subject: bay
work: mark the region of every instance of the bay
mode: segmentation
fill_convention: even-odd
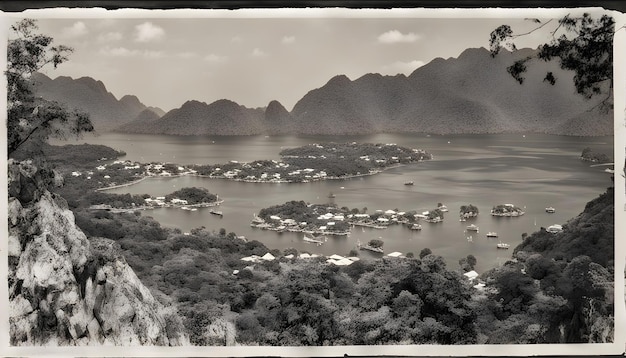
[[[579,158],[583,148],[590,147],[595,151],[613,155],[613,137],[574,137],[534,134],[434,135],[416,134],[381,134],[357,136],[283,136],[191,137],[106,133],[95,137],[85,137],[79,142],[105,145],[127,152],[123,159],[142,162],[169,162],[181,164],[216,164],[236,160],[242,162],[264,159],[279,159],[280,149],[308,144],[329,142],[390,143],[426,150],[434,155],[434,160],[390,169],[377,175],[340,180],[291,184],[247,183],[189,176],[149,179],[131,186],[114,189],[108,192],[162,196],[184,187],[204,187],[225,201],[219,209],[225,214],[222,218],[210,214],[208,208],[193,212],[171,208],[156,209],[142,212],[169,227],[177,227],[186,232],[201,226],[217,231],[222,228],[252,240],[259,240],[271,249],[295,248],[299,251],[327,255],[337,254],[346,255],[359,241],[363,243],[379,237],[383,239],[386,254],[395,251],[418,254],[424,248],[430,248],[435,254],[443,256],[450,267],[456,267],[458,260],[471,253],[478,259],[477,271],[482,272],[510,259],[512,250],[498,250],[495,245],[502,240],[514,247],[521,242],[522,233],[530,233],[553,224],[562,224],[582,211],[587,202],[601,194],[611,183],[604,166],[594,167]],[[385,230],[354,228],[348,237],[330,237],[324,245],[318,246],[304,242],[301,234],[264,231],[250,227],[252,216],[263,208],[284,203],[292,200],[319,203],[333,202],[341,207],[368,209],[369,213],[379,210],[395,209],[420,212],[434,209],[440,201],[450,209],[443,223],[433,224],[423,223],[422,231],[412,231],[401,225],[393,225]],[[489,213],[493,205],[509,203],[525,208],[526,215],[516,218],[493,218]],[[475,204],[480,210],[479,217],[459,223],[458,214],[460,205]],[[469,223],[480,227],[479,233],[469,233],[464,230]],[[490,230],[499,233],[498,239],[485,237]],[[556,207],[556,213],[550,215],[544,211],[547,206]],[[367,259],[377,255],[361,251],[361,257]],[[408,181],[415,181],[413,186],[403,185]],[[330,191],[337,197],[328,199]]]

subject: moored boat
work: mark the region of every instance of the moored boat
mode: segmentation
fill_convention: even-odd
[[[488,232],[486,236],[489,238],[493,238],[498,237],[498,234],[495,232]]]
[[[479,227],[474,224],[472,224],[466,227],[467,232],[468,231],[474,231],[478,232],[479,231]]]
[[[210,212],[211,214],[222,217],[223,215],[224,214],[220,211],[218,211],[211,209]]]
[[[421,230],[422,228],[423,227],[419,224],[414,224],[409,228],[412,230]]]
[[[509,249],[510,245],[509,244],[500,242],[496,245],[497,247],[497,249]]]

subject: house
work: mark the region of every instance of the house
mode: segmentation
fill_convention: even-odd
[[[563,227],[561,225],[556,224],[549,226],[546,230],[547,232],[552,233],[558,233],[563,231]]]
[[[471,281],[472,281],[478,277],[480,275],[475,271],[474,270],[464,273],[464,276]]]

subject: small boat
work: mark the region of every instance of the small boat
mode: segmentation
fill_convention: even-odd
[[[555,213],[556,209],[553,207],[546,207],[545,210],[548,213]]]
[[[328,198],[335,198],[336,196],[334,193],[330,192],[328,196]]]
[[[255,214],[253,216],[253,220],[252,222],[256,224],[261,224],[265,222],[266,221]]]
[[[216,211],[212,209],[209,211],[210,213],[211,214],[222,217],[223,215],[222,211]]]
[[[510,245],[509,244],[500,242],[500,243],[497,244],[497,249],[509,249]]]
[[[472,224],[468,226],[467,225],[466,230],[471,231],[477,231],[475,232],[479,231],[479,227],[474,224]]]
[[[405,182],[404,185],[410,186],[414,185],[414,182],[412,181],[407,181],[409,182]]]
[[[464,217],[462,217],[458,220],[461,222],[465,222],[468,220]]]
[[[442,212],[447,212],[449,211],[446,205],[442,205],[437,208]]]
[[[421,230],[422,228],[423,227],[419,224],[414,224],[409,228],[412,230]]]
[[[488,232],[486,236],[489,238],[494,238],[498,237],[498,234],[495,232]]]
[[[309,236],[305,234],[303,238],[304,241],[314,243],[320,245],[324,243],[325,241],[326,240],[321,240],[321,236]]]
[[[192,209],[186,206],[182,206],[181,209],[184,210],[190,210]]]

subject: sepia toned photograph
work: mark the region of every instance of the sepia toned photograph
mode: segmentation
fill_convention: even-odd
[[[624,101],[614,94],[614,35],[623,27],[622,13],[599,8],[490,10],[484,9],[327,9],[149,11],[59,10],[4,13],[2,25],[6,40],[6,161],[7,214],[5,319],[8,353],[48,352],[39,348],[112,347],[120,354],[173,354],[222,356],[289,355],[333,355],[428,354],[506,352],[496,347],[513,347],[537,354],[576,351],[623,353],[619,313],[623,314],[624,256],[616,253],[615,181],[624,204],[624,158],[615,134],[614,114],[624,112]]]

